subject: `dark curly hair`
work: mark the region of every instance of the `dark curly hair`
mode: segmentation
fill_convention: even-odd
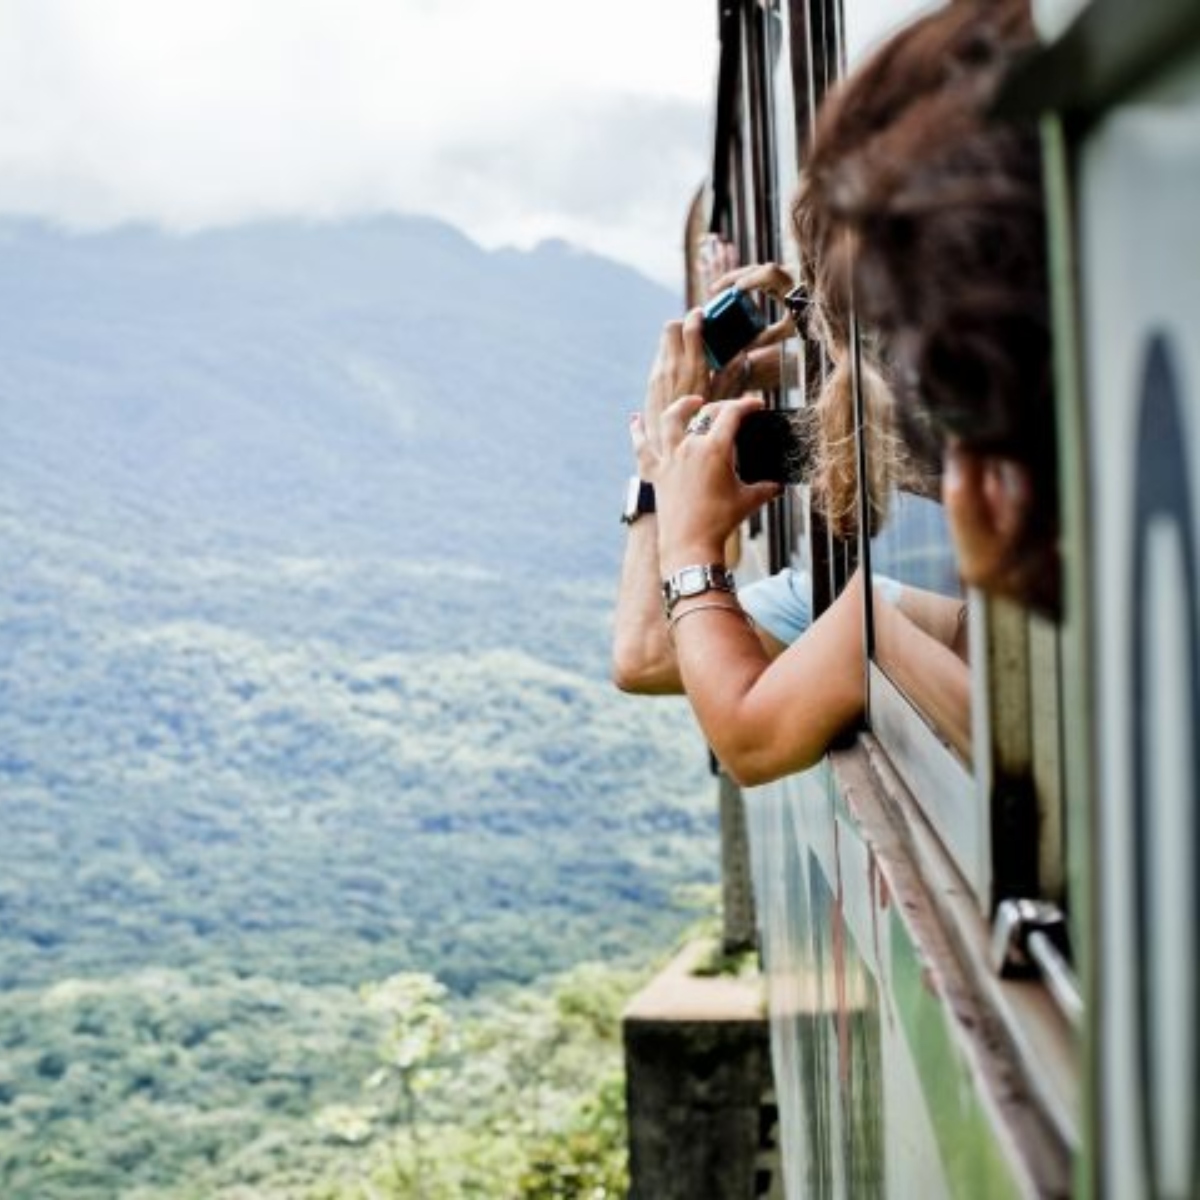
[[[1019,551],[1030,562],[1057,541],[1056,453],[1046,266],[1046,240],[1040,145],[1035,124],[994,121],[990,115],[997,91],[1013,62],[1035,44],[1027,0],[951,0],[945,7],[913,23],[891,38],[826,97],[817,119],[792,219],[804,261],[833,313],[856,311],[880,335],[884,369],[897,397],[899,426],[916,457],[935,458],[947,433],[957,437],[967,449],[1014,458],[1029,468],[1035,498]]]

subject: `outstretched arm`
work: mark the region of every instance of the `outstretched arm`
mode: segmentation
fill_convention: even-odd
[[[864,693],[862,597],[857,579],[800,639],[774,660],[752,629],[735,597],[707,592],[678,602],[670,626],[680,678],[707,740],[729,774],[743,784],[759,784],[817,762],[837,733],[861,717]],[[733,439],[743,414],[762,406],[755,397],[719,403],[705,410],[714,417],[705,431],[688,432],[688,421],[704,406],[701,396],[683,397],[664,414],[656,474],[659,491],[659,562],[665,575],[689,566],[719,563],[728,533],[750,513],[780,492],[777,484],[743,484],[733,471]]]
[[[683,689],[674,648],[670,641],[662,607],[658,525],[655,514],[645,514],[630,526],[622,565],[616,606],[612,670],[613,680],[621,690],[641,694],[679,694]],[[709,397],[714,381],[704,357],[700,310],[694,310],[682,321],[670,321],[664,329],[648,382],[644,410],[632,418],[631,427],[640,478],[656,484],[660,452],[662,415],[670,404],[680,396],[691,393],[703,399]],[[762,644],[773,658],[784,647],[763,630],[759,632]]]
[[[675,631],[682,680],[700,726],[722,765],[735,780],[746,786],[762,784],[810,766],[819,761],[837,735],[862,719],[865,695],[862,590],[857,574],[829,609],[775,661],[770,660],[755,637],[736,616],[708,609],[680,621]]]
[[[613,682],[623,691],[647,695],[680,693],[682,688],[674,651],[668,640],[668,630],[661,602],[657,523],[654,514],[647,514],[630,527],[622,564],[616,609],[612,669]]]
[[[677,663],[667,635],[661,600],[657,521],[656,514],[645,514],[629,527],[616,604],[612,673],[615,684],[623,690],[643,694],[665,694],[681,692]],[[661,415],[675,398],[688,392],[707,395],[710,378],[703,352],[698,311],[692,313],[683,321],[673,320],[664,327],[649,378],[643,411],[630,419],[640,478],[656,484]]]

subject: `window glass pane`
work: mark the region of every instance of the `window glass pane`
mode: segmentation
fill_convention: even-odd
[[[1043,41],[1050,42],[1060,37],[1079,15],[1088,5],[1088,0],[1034,0],[1031,6],[1034,22]]]
[[[789,202],[794,193],[798,177],[797,136],[795,121],[796,101],[794,91],[794,82],[785,51],[783,18],[780,4],[773,3],[765,21],[769,49],[768,60],[771,65],[771,110],[775,120],[773,144],[775,159],[774,166],[777,184],[777,194],[781,202],[776,208],[782,222],[786,225]],[[789,244],[786,230],[781,230],[781,246]]]
[[[876,660],[888,676],[965,761],[970,757],[969,678],[965,597],[960,586],[944,513],[938,501],[899,489],[892,489],[882,529],[871,544]]]
[[[957,598],[962,594],[948,529],[941,504],[933,499],[894,488],[889,497],[887,520],[871,544],[871,562],[876,575],[885,575],[906,585]]]

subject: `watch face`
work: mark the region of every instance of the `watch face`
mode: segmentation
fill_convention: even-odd
[[[624,508],[620,519],[626,524],[634,524],[642,515],[655,512],[655,499],[652,485],[635,476],[628,481]]]
[[[685,568],[678,573],[677,580],[678,593],[680,597],[688,597],[701,594],[710,588],[708,573],[704,567],[697,566]]]
[[[635,477],[628,482],[626,493],[625,503],[622,513],[622,520],[628,524],[632,524],[637,518],[639,514],[639,508],[638,503],[640,487],[640,481]]]

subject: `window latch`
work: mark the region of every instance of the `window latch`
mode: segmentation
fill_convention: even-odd
[[[1071,963],[1071,953],[1065,915],[1056,905],[1045,901],[1026,899],[1006,899],[998,906],[992,934],[992,959],[995,970],[1002,977],[1039,975],[1071,1026],[1081,1027],[1083,1016],[1083,1002],[1077,979]]]

